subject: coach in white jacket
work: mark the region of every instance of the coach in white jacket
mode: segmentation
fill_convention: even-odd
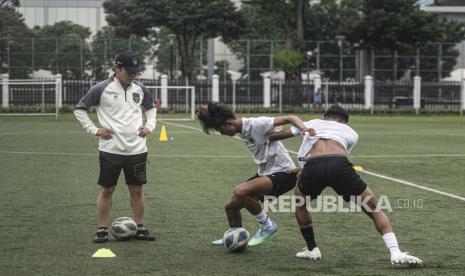
[[[154,236],[143,226],[144,212],[144,205],[143,186],[146,182],[146,169],[147,155],[146,136],[154,130],[156,123],[156,111],[151,94],[147,90],[144,85],[134,80],[140,70],[140,61],[134,54],[124,53],[117,56],[113,69],[115,73],[112,77],[93,86],[87,93],[76,105],[74,111],[75,116],[87,132],[100,137],[99,142],[99,150],[100,172],[98,183],[101,187],[97,201],[97,211],[99,222],[99,226],[93,242],[102,243],[108,241],[108,221],[112,206],[112,195],[116,187],[117,181],[122,169],[130,194],[130,204],[133,211],[133,218],[137,225],[136,239],[145,240],[155,240]],[[89,118],[88,111],[91,106],[96,106],[98,120],[101,127],[97,127]],[[145,110],[147,120],[144,126],[142,106]]]

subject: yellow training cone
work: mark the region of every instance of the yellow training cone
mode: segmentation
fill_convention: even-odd
[[[166,129],[164,125],[162,125],[161,133],[160,134],[159,141],[168,141],[168,139]]]
[[[353,168],[357,171],[363,171],[363,167],[361,166],[354,166]]]
[[[92,257],[99,258],[109,258],[116,257],[116,256],[110,249],[104,248],[100,248],[102,249],[98,249],[92,256]]]

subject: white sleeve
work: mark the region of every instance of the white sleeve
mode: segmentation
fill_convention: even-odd
[[[293,135],[296,136],[300,134],[300,129],[294,126],[292,126],[291,129]]]
[[[151,110],[146,111],[146,122],[145,127],[149,128],[152,133],[156,126],[156,121],[157,109],[155,108],[149,109]]]
[[[87,132],[93,134],[91,135],[96,135],[98,129],[95,125],[91,120],[86,110],[76,109],[74,111],[74,114],[76,118],[81,124],[86,131]]]
[[[272,117],[259,117],[252,120],[252,125],[255,132],[261,135],[266,135],[273,131],[274,129],[274,118]]]
[[[293,135],[296,136],[300,135],[301,129],[298,128],[294,126],[292,126],[291,129]],[[308,122],[304,122],[304,126],[308,128],[311,127],[311,121],[306,121]]]

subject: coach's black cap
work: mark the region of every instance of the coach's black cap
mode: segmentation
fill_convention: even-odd
[[[346,110],[341,107],[337,105],[334,105],[330,107],[324,114],[325,117],[332,115],[334,115],[342,117],[347,123],[349,120],[349,114]]]
[[[121,67],[123,67],[130,73],[138,73],[140,70],[140,61],[137,56],[131,53],[124,53],[120,54],[116,57],[115,64]]]

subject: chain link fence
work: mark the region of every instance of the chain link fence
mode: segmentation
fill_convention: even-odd
[[[324,78],[334,81],[350,81],[355,80],[362,81],[365,75],[371,75],[377,80],[411,80],[413,76],[419,76],[426,80],[437,81],[447,77],[456,64],[463,65],[464,44],[444,43],[427,44],[420,48],[403,52],[380,49],[361,50],[354,45],[344,41],[305,41],[304,60],[300,69],[303,77],[316,70]],[[89,42],[85,40],[65,38],[0,38],[0,73],[9,73],[12,78],[23,78],[29,74],[40,69],[62,74],[65,79],[100,79],[113,61],[115,55],[122,51],[137,51],[142,49],[134,41],[121,39],[101,39],[97,41]],[[223,80],[228,79],[228,69],[239,71],[249,80],[261,80],[263,72],[280,71],[274,56],[277,50],[284,46],[284,41],[238,40],[227,45],[231,51],[225,48],[215,50],[215,61],[226,60],[222,68],[216,68],[216,72]],[[172,75],[173,71],[179,72],[181,63],[177,45],[172,45],[172,51],[159,51],[158,64],[147,56],[146,60],[157,67],[164,73]],[[196,74],[206,75],[207,55],[207,41],[200,41],[195,48],[194,61]]]

